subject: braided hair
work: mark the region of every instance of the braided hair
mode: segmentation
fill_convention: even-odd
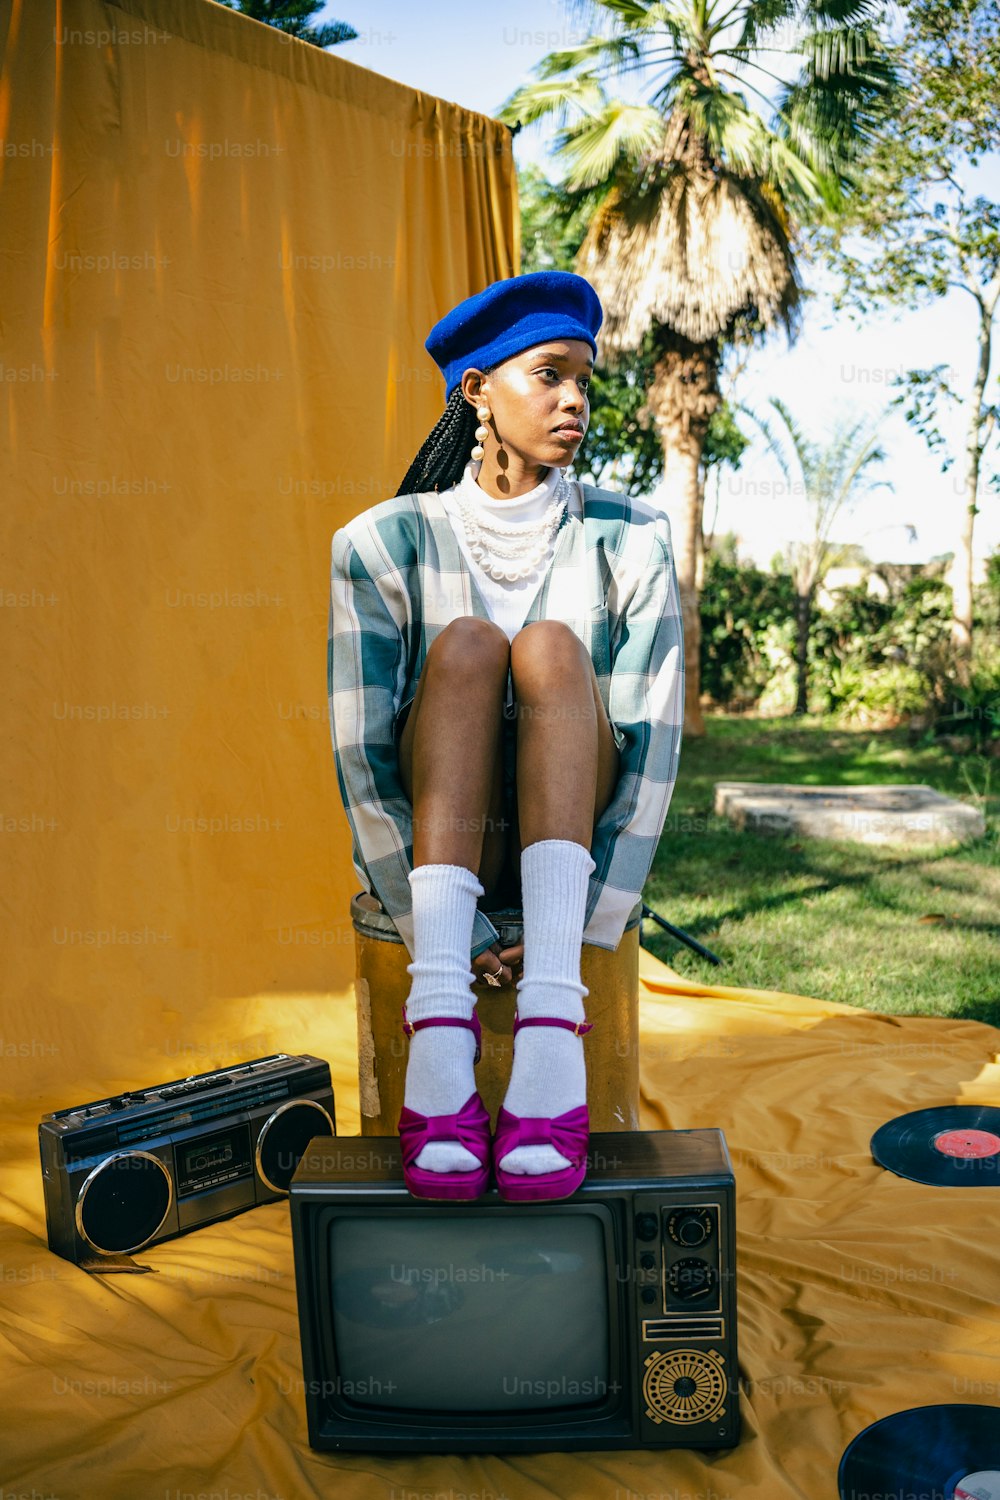
[[[461,479],[475,443],[475,430],[480,425],[475,408],[465,399],[460,384],[452,391],[442,415],[420,448],[402,480],[397,496],[432,490],[447,489]],[[496,366],[482,367],[482,374],[489,375]]]

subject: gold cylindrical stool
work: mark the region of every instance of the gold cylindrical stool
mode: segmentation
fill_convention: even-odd
[[[402,1030],[402,1009],[410,991],[409,953],[391,919],[374,896],[362,892],[351,900],[351,914],[355,930],[357,1014],[361,1127],[364,1135],[394,1135],[403,1104],[408,1044]],[[590,992],[584,1002],[588,1020],[595,1024],[585,1041],[590,1122],[592,1131],[638,1130],[639,1098],[638,1000],[639,927],[642,907],[641,898],[633,909],[618,948],[612,952],[584,942],[581,952],[581,980]],[[517,992],[511,985],[498,990],[482,981],[473,987],[482,1029],[482,1056],[476,1070],[476,1085],[494,1124],[508,1084],[512,1058],[512,1028]],[[500,934],[501,949],[521,943],[523,931],[521,909],[510,908],[486,913]]]

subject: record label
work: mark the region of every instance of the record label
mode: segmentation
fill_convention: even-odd
[[[914,1111],[886,1122],[872,1136],[870,1146],[872,1156],[878,1164],[902,1178],[931,1185],[954,1187],[1000,1187],[1000,1109],[988,1106],[953,1105]]]
[[[932,1143],[937,1150],[945,1155],[967,1159],[976,1159],[996,1155],[1000,1150],[1000,1137],[989,1132],[976,1130],[946,1131],[937,1136]]]
[[[955,1487],[953,1500],[1000,1500],[1000,1471],[990,1470],[967,1475],[962,1478]]]
[[[869,1426],[854,1438],[842,1456],[838,1473],[839,1500],[934,1500],[1000,1500],[1000,1406],[951,1404],[924,1406],[895,1413]]]

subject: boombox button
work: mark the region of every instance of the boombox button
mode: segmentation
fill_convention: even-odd
[[[640,1254],[640,1265],[642,1269],[650,1270],[655,1268],[656,1262],[655,1257],[652,1253],[647,1251]]]
[[[639,1213],[636,1219],[636,1233],[639,1240],[649,1241],[655,1239],[659,1234],[659,1220],[657,1215],[652,1213]]]
[[[648,1287],[641,1290],[641,1299],[645,1304],[653,1303],[656,1299],[656,1289]]]

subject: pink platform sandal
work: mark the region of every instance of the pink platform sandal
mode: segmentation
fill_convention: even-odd
[[[490,1172],[490,1117],[477,1091],[468,1099],[456,1115],[429,1117],[403,1106],[398,1123],[405,1186],[413,1197],[438,1201],[462,1201],[476,1199],[486,1191]],[[440,1173],[417,1167],[414,1163],[426,1144],[434,1141],[457,1142],[473,1154],[480,1163],[480,1168],[462,1172]],[[424,1027],[455,1026],[473,1030],[476,1041],[474,1065],[479,1062],[481,1054],[481,1024],[476,1014],[469,1020],[453,1017],[430,1018],[410,1023],[403,1005],[403,1029],[408,1037]]]
[[[587,1166],[586,1157],[589,1140],[589,1110],[584,1104],[555,1118],[515,1116],[502,1107],[499,1112],[493,1146],[494,1168],[497,1190],[502,1199],[512,1202],[538,1202],[559,1200],[575,1193],[585,1178]],[[550,1145],[572,1164],[559,1172],[540,1174],[517,1174],[503,1170],[498,1164],[507,1154],[521,1146]],[[515,1015],[513,1035],[526,1026],[554,1026],[570,1030],[581,1037],[592,1029],[593,1023],[541,1017],[520,1019]]]

